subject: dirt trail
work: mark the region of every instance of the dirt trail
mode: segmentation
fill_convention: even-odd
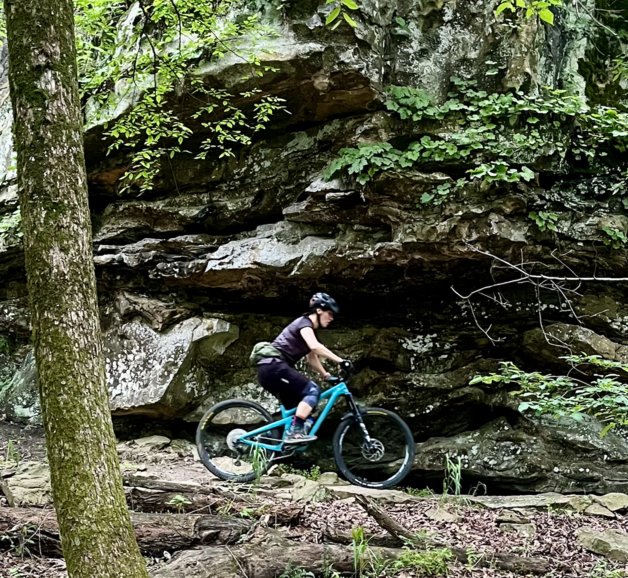
[[[230,557],[241,551],[245,561],[256,543],[262,551],[267,541],[287,540],[286,552],[305,553],[324,544],[339,548],[355,549],[356,528],[365,535],[365,544],[374,551],[383,546],[386,552],[404,552],[400,536],[394,536],[397,524],[409,535],[419,537],[423,550],[436,551],[443,545],[456,555],[440,562],[450,578],[510,578],[535,575],[519,570],[510,570],[499,564],[503,557],[511,556],[547,566],[543,576],[559,578],[628,578],[628,564],[613,562],[586,550],[577,538],[583,528],[597,531],[612,530],[628,533],[627,509],[620,509],[613,515],[588,515],[568,507],[558,506],[530,508],[517,507],[515,502],[503,507],[487,507],[463,497],[431,496],[426,492],[373,492],[368,499],[380,507],[393,530],[375,519],[355,497],[356,487],[339,484],[331,474],[326,476],[331,486],[297,475],[272,476],[255,485],[237,487],[220,484],[195,458],[191,441],[153,438],[119,444],[121,466],[129,496],[134,496],[135,506],[151,512],[170,510],[167,514],[189,520],[195,516],[207,525],[216,515],[231,520],[243,533],[228,549]],[[63,560],[38,553],[34,537],[19,545],[14,539],[8,546],[0,528],[0,578],[66,577]],[[25,428],[0,421],[0,475],[11,476],[11,461],[42,461],[45,457],[45,446],[41,429]],[[367,556],[363,576],[410,578],[428,575],[419,571],[421,559],[409,557],[384,569]],[[175,552],[146,555],[149,566],[155,576],[187,577],[186,571],[177,572],[176,560],[202,554],[204,542],[197,542],[192,552],[178,557]],[[163,500],[183,494],[190,503],[168,508]],[[0,496],[0,517],[8,512],[6,499]],[[295,570],[283,578],[312,576]],[[159,490],[148,487],[152,484],[162,488],[165,497],[159,502]],[[482,563],[482,556],[493,556],[491,563]],[[325,494],[324,502],[310,499]],[[442,568],[431,576],[444,576]],[[320,473],[314,470],[309,477],[316,478]],[[216,553],[223,546],[213,544]],[[466,552],[467,562],[460,561]]]

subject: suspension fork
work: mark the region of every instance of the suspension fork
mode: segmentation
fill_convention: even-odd
[[[363,419],[362,414],[359,407],[350,393],[346,397],[348,405],[363,434],[365,440],[368,445],[370,445],[372,441]]]

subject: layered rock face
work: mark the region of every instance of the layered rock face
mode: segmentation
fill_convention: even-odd
[[[614,430],[602,437],[600,424],[531,420],[517,412],[518,401],[500,384],[468,384],[473,375],[494,371],[499,360],[511,360],[533,371],[564,370],[564,352],[596,354],[628,362],[626,283],[598,282],[568,285],[569,294],[523,282],[485,291],[470,305],[461,296],[504,279],[491,254],[516,265],[538,261],[537,272],[572,276],[628,277],[626,248],[606,245],[603,230],[628,231],[628,216],[605,195],[578,198],[576,190],[595,182],[570,181],[566,167],[544,166],[542,179],[448,197],[439,205],[420,203],[421,198],[468,166],[397,168],[379,173],[364,187],[349,179],[324,179],[324,171],[343,147],[408,138],[398,118],[385,110],[383,92],[388,84],[420,86],[437,101],[446,98],[453,77],[473,78],[489,91],[513,88],[533,92],[546,85],[584,93],[588,79],[580,72],[586,59],[587,39],[567,16],[549,28],[536,19],[496,22],[492,2],[416,2],[363,0],[358,28],[328,29],[314,2],[266,15],[278,35],[266,40],[261,55],[274,69],[256,81],[242,81],[238,61],[228,57],[217,63],[199,63],[195,74],[216,86],[240,90],[254,85],[285,100],[288,114],[277,114],[267,130],[232,159],[177,157],[164,165],[152,192],[117,194],[126,158],[105,153],[102,125],[88,118],[85,140],[94,228],[94,247],[113,414],[195,420],[209,405],[229,397],[250,397],[274,408],[277,404],[260,390],[246,358],[254,342],[273,338],[285,323],[302,313],[311,293],[322,289],[334,295],[342,309],[332,329],[319,333],[322,341],[358,366],[351,387],[363,402],[396,410],[409,422],[420,445],[414,473],[419,480],[442,475],[446,456],[460,460],[463,478],[486,484],[490,491],[628,491],[628,442]],[[7,416],[37,418],[32,355],[28,354],[29,323],[20,236],[0,234],[0,402]],[[4,78],[0,154],[4,177],[0,206],[6,222],[17,207],[11,155],[7,84]],[[552,211],[552,228],[539,227],[528,214],[542,210]],[[486,72],[490,59],[500,62],[498,76]],[[133,104],[122,99],[114,114],[124,114]],[[183,96],[174,103],[184,113],[188,104]]]

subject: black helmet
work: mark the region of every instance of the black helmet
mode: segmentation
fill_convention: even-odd
[[[309,305],[311,312],[318,308],[338,314],[339,312],[339,307],[336,302],[329,294],[321,292],[317,292],[310,298]]]

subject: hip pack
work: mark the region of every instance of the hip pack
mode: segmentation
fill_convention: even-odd
[[[249,361],[252,366],[256,366],[259,361],[265,358],[273,357],[283,359],[283,356],[280,350],[273,346],[271,342],[263,341],[255,344],[249,357]]]

